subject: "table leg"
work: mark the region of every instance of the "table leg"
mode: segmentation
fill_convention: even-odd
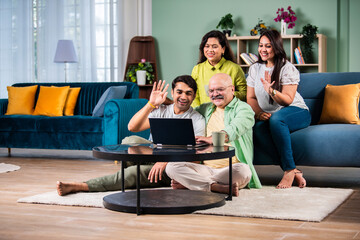
[[[227,198],[226,199],[226,200],[230,200],[231,202],[232,198],[232,157],[230,157],[229,160],[229,194]]]
[[[125,166],[124,166],[126,162],[124,161],[122,161],[121,164],[121,175],[122,179],[121,186],[122,192],[125,192],[125,179],[124,172]]]
[[[141,214],[140,203],[140,164],[138,161],[137,166],[137,173],[136,182],[137,200],[137,204],[136,211],[137,215],[140,215]]]

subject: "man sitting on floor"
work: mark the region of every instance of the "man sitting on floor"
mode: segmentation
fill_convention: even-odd
[[[243,188],[248,185],[251,188],[261,188],[261,184],[254,167],[252,163],[253,159],[253,147],[252,128],[254,124],[254,113],[251,107],[234,96],[234,87],[230,76],[223,73],[217,73],[210,79],[208,92],[211,102],[203,104],[196,109],[206,118],[206,137],[197,136],[197,141],[203,141],[212,144],[212,139],[211,134],[215,131],[224,131],[226,135],[226,142],[236,148],[236,157],[233,158],[233,195],[238,196],[239,192],[239,188]],[[204,165],[187,162],[171,162],[166,165],[166,173],[172,180],[171,186],[175,189],[186,188],[193,190],[213,191],[226,193],[228,190],[229,179],[228,174],[228,159],[204,161]]]
[[[171,92],[174,103],[170,105],[163,105],[167,95],[168,84],[164,87],[166,81],[155,82],[151,93],[149,102],[133,116],[128,125],[128,129],[133,132],[138,132],[150,128],[149,118],[191,118],[193,123],[195,136],[204,136],[205,130],[205,121],[203,117],[191,107],[193,101],[197,90],[197,84],[191,76],[185,75],[173,79]],[[122,181],[121,170],[116,173],[111,175],[92,179],[86,182],[75,182],[71,183],[57,182],[57,188],[58,194],[62,196],[72,192],[87,191],[93,192],[102,191],[110,191],[121,190],[121,183]],[[141,165],[140,169],[141,178],[140,187],[159,187],[170,186],[170,181],[164,170],[168,162],[158,162],[145,165]],[[136,188],[136,166],[130,166],[125,168],[125,188]],[[151,141],[135,136],[131,136],[123,139],[122,144],[137,143],[151,143]]]

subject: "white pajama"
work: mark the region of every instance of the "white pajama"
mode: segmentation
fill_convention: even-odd
[[[187,162],[169,162],[166,167],[166,174],[172,179],[178,182],[185,187],[191,190],[211,191],[211,184],[216,183],[227,185],[229,184],[229,167],[219,168],[212,168],[205,165],[195,163]],[[237,182],[240,188],[244,188],[249,182],[251,178],[252,174],[250,168],[247,164],[243,163],[237,163],[232,165],[232,178],[233,184]]]

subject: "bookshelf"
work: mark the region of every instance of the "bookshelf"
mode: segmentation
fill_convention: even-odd
[[[316,40],[314,42],[314,53],[317,47],[317,59],[315,56],[315,63],[296,64],[296,61],[294,55],[294,49],[299,46],[302,36],[297,34],[295,35],[282,35],[285,50],[289,59],[288,60],[292,63],[302,72],[307,72],[307,70],[311,68],[313,69],[315,68],[317,72],[326,72],[327,68],[326,55],[327,57],[326,48],[326,36],[322,34],[317,34]],[[236,55],[237,63],[243,68],[244,72],[247,72],[250,65],[246,64],[240,57],[240,53],[247,52],[257,53],[257,46],[258,40],[260,36],[233,36],[228,38],[229,42],[236,42]]]

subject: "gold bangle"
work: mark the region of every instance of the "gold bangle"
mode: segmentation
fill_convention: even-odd
[[[156,107],[154,105],[149,102],[151,101],[148,101],[148,103],[151,107],[155,109]]]

